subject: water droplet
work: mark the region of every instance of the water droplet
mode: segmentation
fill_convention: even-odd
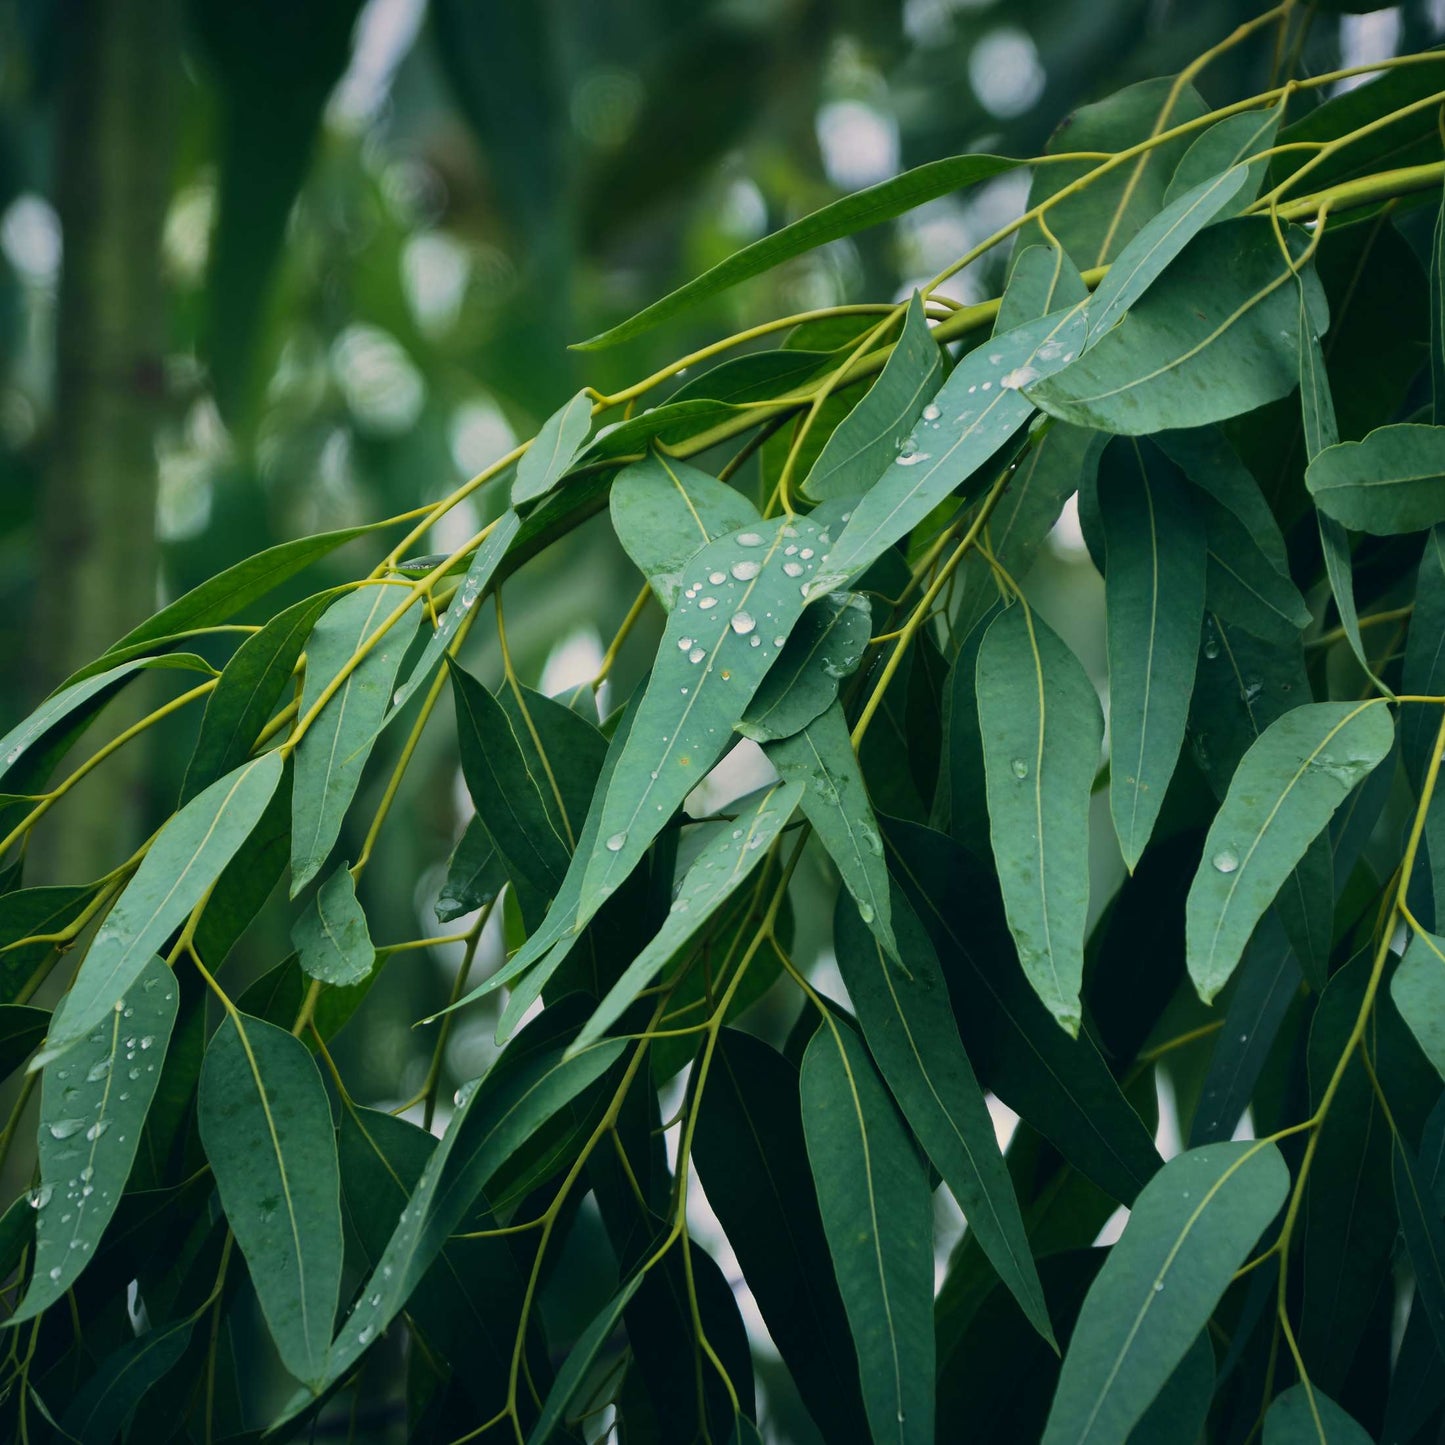
[[[95,1063],[88,1071],[86,1075],[86,1081],[92,1083],[98,1082],[109,1073],[111,1066],[110,1058],[104,1058]]]
[[[58,1281],[61,1278],[62,1270],[60,1266],[53,1266],[49,1272],[49,1277],[52,1282]]]
[[[375,1333],[373,1325],[366,1325],[358,1332],[358,1342],[363,1345],[367,1344]]]
[[[50,1134],[56,1139],[61,1140],[71,1137],[84,1128],[84,1120],[67,1118],[54,1121],[49,1126]]]
[[[109,1129],[109,1121],[105,1119],[99,1119],[86,1130],[85,1137],[89,1142],[97,1140]]]
[[[934,403],[930,403],[923,409],[922,416],[925,421],[934,421],[938,420],[941,414],[940,408]]]
[[[866,923],[870,924],[874,921],[875,913],[873,906],[865,900],[859,900],[857,906],[860,918]]]
[[[752,632],[755,626],[755,621],[751,614],[745,611],[738,611],[730,620],[730,625],[734,633],[742,636]]]
[[[705,597],[697,604],[701,610],[709,610],[717,605],[717,599],[714,597]]]
[[[678,649],[685,652],[689,650],[693,644],[693,639],[690,637],[683,637],[677,643]]]
[[[774,637],[773,642],[774,647],[780,649],[785,645],[786,640],[785,636],[779,635]]]
[[[1014,369],[1004,375],[1000,380],[999,384],[1002,389],[1014,390],[1021,389],[1039,378],[1039,374],[1036,369],[1029,365],[1025,365]]]
[[[761,645],[761,638],[755,635],[750,638],[750,646],[757,647]]]
[[[1208,659],[1213,660],[1219,657],[1220,651],[1220,647],[1218,641],[1211,635],[1205,642],[1203,649],[1204,656]]]
[[[1017,778],[1022,779],[1027,778],[1029,771],[1029,767],[1027,762],[1021,758],[1016,758],[1012,760],[1011,767],[1012,771]]]
[[[608,850],[615,853],[620,851],[625,845],[627,840],[627,833],[623,831],[614,834],[606,840],[606,846]]]
[[[931,454],[916,450],[905,450],[895,459],[898,466],[911,466],[931,459]]]
[[[375,1292],[370,1296],[369,1301],[372,1308],[379,1308],[382,1302],[382,1296],[380,1292]]]
[[[804,573],[805,569],[802,563],[791,561],[783,563],[783,572],[789,577],[795,578],[800,576]]]
[[[1234,872],[1239,865],[1238,855],[1232,848],[1226,847],[1215,854],[1212,860],[1213,867],[1221,873],[1226,874]]]
[[[701,662],[706,655],[705,649],[699,646],[692,649],[689,655],[689,661],[694,664]]]
[[[796,544],[789,544],[784,550],[784,555],[790,557],[796,555],[799,550]]]
[[[726,574],[720,570],[715,570],[709,574],[708,580],[711,585],[719,585],[726,581]]]
[[[761,569],[761,564],[748,560],[733,563],[730,570],[733,577],[740,581],[748,581],[757,577]]]
[[[79,1177],[82,1182],[89,1182],[93,1179],[94,1173],[93,1166],[88,1165],[80,1171]]]
[[[803,548],[799,555],[804,561],[811,559],[814,555],[814,550],[811,548]]]
[[[739,533],[736,539],[738,545],[745,547],[754,547],[763,545],[764,539],[761,535],[755,532]]]
[[[32,1209],[40,1210],[48,1204],[53,1194],[53,1185],[49,1183],[43,1183],[29,1194],[29,1202]]]
[[[1156,1280],[1154,1283],[1153,1288],[1155,1293],[1159,1293],[1163,1291],[1164,1285],[1162,1281]]]
[[[141,1038],[140,1043],[140,1049],[146,1050],[152,1047],[155,1041],[154,1036],[146,1035]]]

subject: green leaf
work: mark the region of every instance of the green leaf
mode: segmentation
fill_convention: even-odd
[[[1241,760],[1206,840],[1204,858],[1190,891],[1186,909],[1188,968],[1200,997],[1209,1002],[1230,977],[1255,926],[1344,798],[1389,753],[1395,732],[1387,710],[1375,704],[1308,703],[1285,714],[1266,729]]]
[[[1172,174],[1195,137],[1190,132],[1155,146],[1061,199],[1048,209],[1048,224],[1081,269],[1105,264],[1114,258],[1148,220],[1161,209]],[[1049,152],[1117,152],[1144,141],[1164,129],[1204,116],[1208,108],[1192,85],[1182,84],[1175,95],[1176,78],[1160,77],[1127,86],[1097,102],[1077,108],[1056,128],[1048,143]],[[1069,187],[1098,166],[1096,158],[1062,161],[1036,169],[1028,200],[1029,208]],[[1033,238],[1037,228],[1030,227],[1020,239]]]
[[[657,452],[619,471],[610,491],[609,507],[613,528],[625,551],[642,572],[664,609],[671,610],[682,587],[683,568],[708,543],[760,520],[756,508],[743,494],[705,472]]]
[[[541,1413],[527,1438],[528,1445],[545,1445],[554,1435],[586,1381],[597,1357],[621,1323],[623,1314],[646,1276],[638,1273],[633,1275],[581,1332],[549,1391]]]
[[[366,978],[373,969],[376,959],[365,915],[357,899],[353,875],[343,864],[322,883],[307,908],[293,926],[291,938],[303,973],[323,983],[343,987],[354,985]]]
[[[386,717],[396,675],[417,625],[418,611],[414,608],[386,633],[346,678],[312,722],[296,748],[292,802],[291,897],[295,897],[322,866],[335,843],[377,735]],[[357,589],[323,612],[308,638],[300,712],[304,717],[365,641],[375,635],[398,603],[397,588],[378,585]]]
[[[68,679],[72,683],[114,665],[118,654],[183,635],[194,629],[225,623],[316,561],[350,541],[391,524],[380,522],[323,533],[274,546],[252,555],[203,582],[118,640],[104,655]]]
[[[1053,1345],[1054,1336],[1014,1189],[998,1147],[991,1116],[948,1009],[939,1006],[947,1000],[947,984],[926,933],[901,895],[895,900],[900,962],[892,961],[861,923],[856,909],[839,902],[834,932],[837,961],[872,1054],[906,1120],[956,1200],[992,1264],[1038,1332]]]
[[[480,817],[473,815],[453,849],[446,866],[446,875],[434,910],[439,922],[449,922],[494,900],[507,880],[504,866]]]
[[[1445,693],[1445,528],[1433,528],[1426,538],[1419,567],[1401,677],[1401,691],[1409,695],[1439,696]],[[1430,708],[1416,706],[1403,708],[1399,726],[1403,762],[1412,783],[1419,789],[1427,770],[1430,753],[1438,727],[1438,718]]]
[[[767,857],[769,849],[791,817],[804,790],[801,781],[785,781],[773,785],[734,805],[734,820],[717,824],[684,876],[660,929],[627,967],[597,1007],[568,1051],[574,1057],[592,1046],[625,1011],[656,975],[688,945]]]
[[[1392,1136],[1392,1170],[1395,1200],[1405,1243],[1415,1275],[1416,1293],[1412,1311],[1422,1310],[1428,1318],[1438,1346],[1445,1351],[1445,1224],[1430,1186],[1398,1135]]]
[[[1144,225],[1115,258],[1087,305],[1091,343],[1119,322],[1194,237],[1229,205],[1242,189],[1249,172],[1246,166],[1233,166],[1187,189]]]
[[[514,508],[550,492],[566,472],[585,443],[591,428],[592,401],[590,391],[583,389],[549,417],[517,464],[516,475],[511,491],[511,501]]]
[[[669,616],[656,663],[637,712],[636,725],[616,765],[601,810],[597,841],[583,877],[576,919],[579,928],[630,873],[668,819],[721,756],[735,727],[802,612],[805,592],[831,535],[818,517],[770,519],[709,544],[688,563],[683,576],[688,584]]]
[[[1177,1445],[1183,1441],[1197,1441],[1203,1433],[1216,1384],[1215,1358],[1207,1329],[1199,1335],[1128,1437],[1128,1445]]]
[[[1300,1383],[1286,1390],[1273,1401],[1264,1419],[1263,1445],[1371,1445],[1371,1437],[1355,1420],[1316,1387]]]
[[[920,297],[915,290],[907,308],[903,328],[881,374],[864,397],[834,431],[802,483],[801,491],[813,501],[858,497],[889,472],[889,467],[917,419],[942,382],[943,368],[939,344],[933,340]]]
[[[1088,323],[1082,305],[1032,321],[964,355],[879,480],[854,506],[850,518],[809,587],[813,597],[847,586],[950,495],[970,481],[963,498],[975,494],[988,479],[977,474],[1024,425],[1035,409],[1022,389],[1068,366],[1082,349]]]
[[[323,1375],[310,1384],[317,1395],[348,1373],[369,1345],[397,1316],[438,1253],[496,1172],[551,1118],[604,1073],[626,1048],[624,1041],[605,1041],[576,1059],[563,1059],[556,1050],[545,1051],[518,1067],[502,1071],[495,1086],[488,1080],[464,1095],[369,1280],[358,1303],[333,1342]],[[277,1426],[311,1403],[311,1395],[301,1393],[289,1403]]]
[[[44,1009],[11,1004],[0,1006],[0,1079],[6,1078],[17,1069],[43,1040],[50,1020],[50,1012]]]
[[[1445,424],[1445,193],[1442,193],[1441,204],[1437,211],[1431,246],[1429,282],[1430,290],[1429,323],[1432,394],[1431,420],[1438,425]]]
[[[214,674],[214,670],[202,659],[192,654],[185,653],[154,657],[138,657],[71,682],[53,694],[0,739],[0,778],[4,777],[33,745],[67,719],[73,728],[82,725],[112,697],[118,685],[138,671],[147,669],[186,670]]]
[[[1079,998],[1088,897],[1088,811],[1093,778],[1098,766],[1103,727],[1097,693],[1066,644],[1022,604],[1004,612],[991,624],[980,648],[977,669],[977,702],[983,750],[992,846],[1008,921],[1024,973],[1042,1001],[1067,1032],[1077,1034],[1081,1019]]]
[[[1051,245],[1032,245],[1020,251],[1011,267],[992,333],[1000,337],[1016,327],[1050,313],[1073,306],[1088,299],[1089,289],[1075,264],[1061,248]]]
[[[1205,545],[1183,478],[1151,444],[1120,440],[1105,450],[1099,476],[1099,503],[1107,549],[1106,602],[1111,714],[1110,809],[1126,865],[1132,873],[1153,831],[1182,747],[1195,674],[1205,595]]]
[[[744,248],[620,324],[579,344],[582,350],[612,346],[655,327],[702,300],[820,246],[901,215],[928,201],[1016,168],[1020,161],[984,155],[952,157],[923,165],[830,204]]]
[[[182,805],[228,772],[244,764],[293,675],[295,667],[317,618],[341,593],[333,589],[304,600],[273,617],[259,632],[247,638],[228,661],[207,704],[181,790]]]
[[[829,1255],[806,1151],[796,1066],[759,1039],[726,1028],[719,1035],[707,1088],[700,1097],[692,1153],[710,1204],[715,1209],[772,1338],[789,1370],[806,1407],[826,1439],[855,1439],[865,1430],[856,1359]]]
[[[478,813],[516,890],[525,919],[534,926],[541,921],[548,902],[556,895],[568,867],[569,847],[549,814],[544,798],[551,785],[546,776],[537,776],[502,704],[478,681],[453,662],[451,669],[462,769]]]
[[[934,1425],[934,1374],[932,1222],[930,1194],[922,1166],[865,1051],[850,1029],[826,1019],[809,1044],[801,1067],[801,1096],[807,1149],[825,1232],[858,1357],[862,1393],[874,1442],[932,1442]]]
[[[68,1437],[88,1445],[109,1445],[124,1434],[125,1427],[142,1398],[179,1363],[190,1341],[195,1319],[191,1317],[151,1330],[105,1357],[96,1373],[82,1385],[66,1409],[61,1424]]]
[[[1249,184],[1232,197],[1235,210],[1246,208],[1258,192],[1269,158],[1259,156],[1272,146],[1286,107],[1286,97],[1269,110],[1246,111],[1220,120],[1199,134],[1190,145],[1175,170],[1165,194],[1166,205],[1174,202],[1187,191],[1228,168],[1248,162]]]
[[[1441,1076],[1445,1079],[1445,941],[1422,930],[1413,935],[1391,980],[1390,988],[1393,1001],[1425,1055]]]
[[[802,809],[837,869],[860,914],[888,954],[897,958],[897,944],[892,931],[889,882],[878,825],[847,727],[841,702],[836,702],[799,733],[769,745],[765,752],[782,777],[800,788]]]
[[[328,1348],[341,1283],[342,1239],[337,1152],[330,1105],[318,1069],[305,1045],[281,1028],[233,1011],[224,1017],[206,1050],[198,1092],[197,1115],[201,1138],[214,1174],[224,1212],[242,1252],[281,1362],[294,1377],[318,1387],[326,1377]]]
[[[1318,509],[1352,530],[1384,535],[1423,530],[1445,521],[1445,428],[1412,423],[1379,427],[1361,441],[1340,443],[1326,448],[1310,461],[1305,481]]]
[[[404,684],[396,690],[383,723],[383,727],[395,717],[410,698],[429,678],[457,636],[462,625],[486,590],[520,528],[520,519],[514,511],[508,511],[493,523],[487,536],[474,553],[462,582]]]
[[[796,734],[828,710],[838,694],[840,682],[854,672],[867,647],[871,633],[871,608],[867,597],[857,593],[832,593],[806,608],[773,666],[769,669],[742,718],[735,724],[736,732],[761,744]]]
[[[91,1032],[135,982],[172,933],[204,897],[260,819],[282,776],[282,758],[273,751],[231,772],[195,797],[169,820],[155,837],[136,873],[117,900],[91,944],[51,1030],[46,1049],[32,1062],[32,1070],[61,1056]]]
[[[1298,380],[1298,305],[1289,284],[1294,274],[1283,260],[1269,222],[1262,218],[1238,218],[1212,225],[1195,237],[1131,311],[1126,322],[1108,333],[1062,373],[1029,385],[1028,398],[1048,413],[1070,422],[1133,435],[1202,425],[1252,410],[1293,390]],[[1310,314],[1319,332],[1329,321],[1322,289],[1311,270],[1304,274]],[[1290,231],[1290,253],[1298,259],[1308,242],[1300,232]]]
[[[1288,643],[1312,620],[1309,608],[1285,569],[1273,565],[1258,539],[1236,513],[1207,494],[1197,496],[1197,509],[1204,523],[1207,540],[1206,596],[1211,610],[1257,636]]]
[[[1124,1440],[1170,1377],[1208,1321],[1235,1272],[1284,1202],[1290,1175],[1276,1146],[1265,1141],[1209,1145],[1176,1156],[1145,1188],[1133,1206],[1128,1223],[1085,1300],[1066,1355],[1044,1438],[1044,1445]]]
[[[71,1054],[47,1068],[43,1076],[37,1146],[41,1182],[31,1201],[36,1205],[36,1252],[32,1286],[10,1319],[12,1325],[33,1317],[62,1298],[91,1261],[126,1186],[175,1021],[179,996],[175,980],[159,959],[151,958],[125,993]]]

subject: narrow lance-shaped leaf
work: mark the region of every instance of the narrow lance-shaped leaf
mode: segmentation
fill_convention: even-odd
[[[292,803],[291,895],[293,899],[319,870],[333,847],[390,703],[393,683],[417,624],[418,610],[415,606],[380,639],[349,674],[310,725],[296,748]],[[300,706],[303,718],[367,639],[373,637],[398,604],[399,589],[378,585],[358,589],[331,606],[317,622],[307,642],[307,665]]]
[[[1083,348],[1087,324],[1082,306],[1031,321],[965,355],[932,401],[880,480],[862,497],[812,583],[809,592],[816,597],[848,585],[900,538],[904,537],[943,500],[974,477],[1026,422],[1035,409],[1021,389],[1068,366]]]
[[[1400,689],[1407,694],[1434,696],[1445,694],[1445,528],[1436,527],[1427,535],[1417,575],[1413,612],[1410,619]],[[1399,725],[1402,757],[1408,777],[1418,790],[1423,781],[1440,721],[1432,708],[1420,706],[1404,707]]]
[[[396,690],[382,727],[391,721],[416,691],[428,680],[457,635],[463,623],[484,593],[519,529],[521,519],[510,509],[493,523],[486,538],[477,548],[462,582],[404,684]]]
[[[919,295],[916,291],[908,304],[903,329],[880,376],[861,401],[835,429],[802,484],[803,493],[815,501],[859,496],[885,475],[917,418],[941,384],[943,371],[939,344],[933,340]]]
[[[1299,1383],[1286,1390],[1271,1403],[1264,1420],[1263,1445],[1373,1445],[1369,1433],[1316,1386]]]
[[[1359,442],[1345,442],[1326,448],[1311,460],[1306,472],[1306,484],[1319,510],[1349,528],[1382,536],[1424,530],[1445,521],[1445,427],[1403,423],[1377,428]]]
[[[995,320],[993,334],[1000,337],[1017,327],[1044,315],[1068,308],[1088,299],[1089,289],[1074,263],[1062,248],[1052,245],[1033,245],[1023,249],[1013,262]]]
[[[1241,760],[1206,840],[1204,858],[1189,894],[1186,910],[1187,957],[1190,974],[1202,999],[1209,1002],[1230,977],[1257,922],[1345,797],[1390,751],[1395,731],[1387,710],[1378,704],[1309,703],[1284,714],[1263,733]]]
[[[211,785],[171,818],[154,839],[143,861],[95,936],[50,1033],[45,1050],[31,1064],[32,1071],[58,1057],[86,1037],[126,993],[173,931],[202,899],[258,822],[279,782],[284,763],[274,750],[239,768]]]
[[[1116,441],[1104,454],[1099,477],[1099,501],[1107,547],[1106,600],[1111,730],[1110,808],[1126,864],[1132,872],[1152,833],[1182,746],[1194,682],[1205,596],[1205,547],[1186,484],[1166,458],[1146,442]]]
[[[376,959],[365,916],[356,896],[355,881],[349,869],[343,864],[322,883],[307,908],[292,929],[292,942],[297,952],[302,971],[312,978],[328,984],[344,987],[358,983],[370,974]]]
[[[1415,1274],[1416,1294],[1412,1310],[1424,1310],[1438,1345],[1445,1352],[1445,1223],[1430,1186],[1397,1133],[1392,1138],[1392,1171],[1395,1197],[1402,1233]]]
[[[1289,1173],[1276,1146],[1266,1141],[1215,1144],[1178,1155],[1146,1186],[1134,1204],[1127,1226],[1085,1299],[1065,1358],[1042,1445],[1096,1445],[1124,1441],[1207,1323],[1234,1274],[1282,1204],[1289,1185]]]
[[[1172,203],[1188,190],[1227,168],[1246,163],[1250,182],[1231,197],[1230,211],[1246,208],[1257,192],[1269,159],[1259,154],[1271,147],[1284,114],[1287,98],[1283,98],[1270,110],[1248,111],[1222,119],[1199,134],[1179,162],[1165,194],[1166,205]]]
[[[88,1379],[69,1404],[61,1420],[66,1436],[85,1445],[107,1445],[120,1438],[138,1403],[181,1361],[197,1319],[193,1316],[151,1330],[105,1357],[95,1375]]]
[[[932,1225],[928,1185],[918,1158],[862,1045],[847,1027],[825,1019],[807,1048],[800,1073],[804,1129],[824,1227],[859,1360],[862,1392],[874,1445],[931,1445],[934,1429],[934,1373]]]
[[[861,916],[888,954],[897,957],[898,947],[892,928],[889,881],[878,824],[852,744],[841,703],[836,702],[798,734],[769,745],[766,754],[782,776],[800,787],[802,810],[834,863]]]
[[[334,590],[301,601],[270,620],[259,632],[245,639],[227,663],[208,701],[181,791],[182,804],[218,778],[244,764],[290,679],[316,619],[339,595]]]
[[[579,928],[633,869],[670,816],[723,753],[739,720],[802,612],[805,593],[831,536],[820,513],[807,518],[776,518],[732,534],[709,545],[686,565],[684,590],[669,617],[657,658],[631,734],[608,787],[599,820],[598,841],[584,873],[576,921]]]
[[[733,897],[768,854],[768,850],[794,812],[803,791],[802,782],[786,781],[774,784],[736,805],[734,821],[721,823],[686,872],[660,929],[630,964],[602,1000],[569,1049],[569,1055],[580,1054],[603,1035],[653,979],[703,929],[720,907]]]
[[[158,958],[151,957],[126,992],[91,1031],[82,1045],[48,1067],[43,1077],[37,1147],[41,1183],[30,1201],[35,1205],[35,1265],[31,1288],[9,1320],[13,1325],[31,1318],[63,1297],[92,1258],[125,1190],[175,1021],[179,994],[173,975]]]
[[[964,155],[931,162],[836,201],[746,247],[618,325],[581,344],[583,350],[614,345],[652,328],[698,302],[825,244],[903,214],[921,204],[1017,167],[1019,160],[983,155]]]
[[[683,566],[708,543],[760,520],[757,510],[746,496],[709,474],[657,452],[622,469],[613,482],[608,498],[612,525],[624,549],[643,574],[663,607],[670,612],[682,587]]]
[[[1445,1080],[1445,940],[1427,932],[1415,932],[1391,979],[1390,988],[1393,1001],[1426,1057]]]
[[[1430,275],[1430,363],[1432,387],[1432,420],[1438,425],[1445,425],[1445,193],[1442,193],[1441,204],[1438,208],[1432,237]]]
[[[448,922],[493,900],[507,881],[507,876],[484,824],[478,816],[473,815],[454,847],[447,863],[446,877],[439,894],[435,909],[438,922]]]
[[[1025,974],[1043,1002],[1069,1033],[1077,1033],[1081,1018],[1079,1000],[1088,899],[1088,815],[1090,794],[1102,740],[1102,719],[1095,689],[1069,648],[1021,603],[992,622],[980,648],[977,669],[977,695],[992,843],[1008,921]]]
[[[206,1050],[198,1088],[197,1120],[226,1216],[242,1252],[282,1365],[297,1379],[312,1384],[323,1380],[341,1281],[342,1253],[339,1171],[331,1109],[317,1066],[305,1045],[281,1028],[233,1011],[223,1019]]]
[[[585,387],[546,420],[530,446],[517,463],[516,476],[511,492],[512,506],[519,506],[549,492],[564,474],[584,444],[591,427],[591,394]]]
[[[1298,382],[1297,309],[1290,268],[1285,264],[1269,222],[1262,218],[1237,218],[1212,225],[1197,235],[1128,314],[1128,320],[1105,335],[1064,373],[1029,385],[1029,399],[1060,419],[1117,433],[1139,435],[1167,429],[1198,426],[1231,417],[1288,394]],[[1318,330],[1325,330],[1327,314],[1322,288],[1312,272],[1304,273],[1310,314]],[[1308,242],[1301,232],[1288,236],[1292,255],[1299,258]]]
[[[1052,1344],[1054,1335],[1012,1183],[998,1147],[992,1119],[947,1005],[947,985],[927,935],[900,894],[896,918],[901,962],[889,958],[860,922],[856,909],[841,901],[835,919],[835,946],[838,964],[873,1055],[906,1120],[949,1187],[989,1259],[1037,1331]]]

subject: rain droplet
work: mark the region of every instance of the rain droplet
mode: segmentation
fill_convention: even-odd
[[[1212,636],[1206,640],[1203,649],[1204,656],[1208,659],[1212,660],[1217,658],[1220,653],[1220,647],[1218,641]]]
[[[1016,390],[1024,387],[1038,379],[1039,373],[1031,366],[1025,365],[1014,369],[1004,375],[1000,380],[999,386],[1003,389]]]
[[[86,1139],[93,1142],[101,1137],[109,1127],[109,1120],[99,1119],[86,1130],[85,1135]]]
[[[755,532],[739,533],[736,539],[738,545],[745,547],[754,547],[763,545],[764,539],[761,535]]]
[[[1221,873],[1226,874],[1234,872],[1239,864],[1238,854],[1231,848],[1226,847],[1215,854],[1212,860],[1213,867]]]
[[[757,647],[761,645],[761,638],[755,635],[750,638],[750,646]]]
[[[1022,779],[1028,777],[1029,769],[1027,762],[1021,758],[1015,758],[1011,764],[1012,771],[1017,778]]]
[[[717,605],[717,599],[714,597],[705,597],[697,604],[701,610],[709,610]]]
[[[689,650],[693,644],[693,639],[689,637],[683,637],[677,643],[678,649],[685,652]]]
[[[790,561],[783,564],[783,571],[787,576],[795,578],[800,576],[805,572],[805,567],[799,562]]]
[[[689,661],[694,664],[701,662],[706,655],[705,649],[699,646],[693,648],[689,654]]]
[[[60,1266],[55,1266],[50,1269],[49,1276],[52,1282],[58,1281],[62,1274],[62,1270]]]
[[[146,1050],[152,1047],[155,1041],[153,1036],[148,1035],[142,1037],[140,1041],[140,1049]]]
[[[71,1137],[84,1128],[84,1119],[62,1119],[52,1122],[49,1126],[49,1130],[53,1138],[62,1140]]]
[[[606,846],[608,850],[615,853],[620,851],[625,845],[627,840],[627,833],[623,831],[614,834],[606,840]]]
[[[715,570],[709,574],[708,580],[711,585],[721,585],[726,579],[726,574],[720,570]]]
[[[811,548],[803,548],[799,555],[804,561],[811,559],[814,555],[814,550]]]
[[[785,645],[786,639],[783,635],[774,636],[773,643],[775,647],[780,649]]]
[[[1162,1281],[1156,1280],[1154,1283],[1153,1288],[1155,1293],[1159,1293],[1163,1291],[1164,1285]]]
[[[730,570],[733,577],[740,581],[747,581],[757,577],[761,569],[760,563],[750,561],[740,561],[733,563]]]
[[[739,611],[732,616],[730,623],[733,632],[739,635],[745,635],[753,631],[755,626],[755,621],[751,614],[745,611]]]
[[[86,1075],[86,1081],[92,1083],[98,1082],[109,1073],[111,1066],[110,1058],[104,1058],[95,1063],[88,1071]]]
[[[29,1202],[32,1208],[38,1210],[44,1208],[53,1195],[53,1185],[49,1183],[44,1183],[30,1193]]]
[[[940,408],[935,403],[930,403],[923,409],[922,416],[925,421],[934,421],[938,420],[941,414]]]

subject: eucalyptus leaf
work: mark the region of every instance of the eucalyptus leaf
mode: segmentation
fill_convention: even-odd
[[[62,1417],[62,1427],[68,1437],[88,1445],[108,1445],[120,1436],[143,1397],[160,1383],[180,1361],[190,1340],[196,1319],[189,1317],[152,1330],[105,1357],[95,1375],[87,1380],[68,1405]]]
[[[1210,1317],[1234,1274],[1283,1203],[1289,1184],[1289,1173],[1275,1144],[1253,1141],[1210,1145],[1183,1153],[1167,1164],[1136,1199],[1129,1221],[1085,1300],[1067,1352],[1043,1439],[1045,1445],[1124,1440],[1170,1377]]]
[[[1350,529],[1381,535],[1424,530],[1445,521],[1445,428],[1415,423],[1379,427],[1359,442],[1347,441],[1325,448],[1312,459],[1306,473],[1306,484],[1319,510]]]
[[[994,325],[994,334],[1000,336],[1029,321],[1087,300],[1089,289],[1076,266],[1063,249],[1053,245],[1032,245],[1021,250],[1013,261]]]
[[[1445,940],[1420,930],[1412,937],[1390,981],[1391,995],[1399,1012],[1424,1053],[1445,1080]]]
[[[1408,694],[1431,696],[1445,695],[1445,528],[1432,528],[1426,538],[1418,572],[1401,678],[1401,690]],[[1421,707],[1404,707],[1399,724],[1402,758],[1412,783],[1418,788],[1424,779],[1439,721],[1432,709]]]
[[[590,391],[584,388],[548,418],[528,449],[518,461],[511,496],[512,506],[520,506],[549,492],[562,477],[585,443],[591,427],[592,400]]]
[[[1264,176],[1269,158],[1260,155],[1272,146],[1285,111],[1287,97],[1268,110],[1247,111],[1221,119],[1197,135],[1176,167],[1165,194],[1165,205],[1173,203],[1189,190],[1219,173],[1244,163],[1248,174],[1248,184],[1232,196],[1233,209],[1244,209],[1254,197]]]
[[[1392,1170],[1395,1199],[1403,1236],[1415,1274],[1416,1294],[1412,1312],[1423,1311],[1434,1333],[1437,1345],[1445,1351],[1445,1223],[1430,1186],[1397,1134],[1392,1139]]]
[[[356,896],[355,881],[349,869],[343,864],[323,882],[292,930],[292,939],[303,973],[323,983],[343,987],[357,984],[370,974],[376,959],[365,916]]]
[[[1008,921],[1024,973],[1042,1001],[1067,1032],[1077,1034],[1081,1018],[1079,999],[1088,898],[1088,806],[1104,730],[1096,692],[1077,660],[1061,640],[1022,604],[1006,610],[991,624],[978,653],[977,702],[983,750],[992,846]]]
[[[1272,1403],[1264,1418],[1263,1445],[1370,1445],[1371,1436],[1337,1404],[1316,1387],[1300,1383],[1283,1392]]]

